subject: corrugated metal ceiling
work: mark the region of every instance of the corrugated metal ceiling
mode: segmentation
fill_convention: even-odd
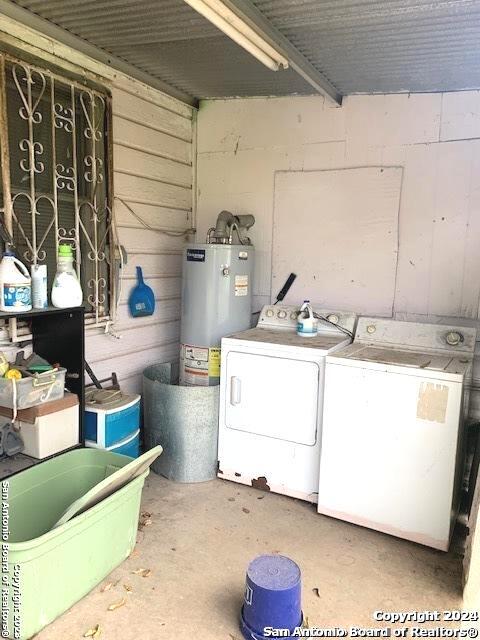
[[[319,70],[324,72],[343,94],[362,92],[389,92],[406,91],[417,92],[480,88],[480,0],[474,0],[282,0],[252,0],[257,7]]]
[[[362,92],[435,91],[480,88],[480,0],[251,0],[265,17],[343,94]],[[303,94],[313,93],[310,85],[292,70],[272,73],[180,0],[14,0],[16,4],[33,12],[147,73],[197,98],[210,97]]]

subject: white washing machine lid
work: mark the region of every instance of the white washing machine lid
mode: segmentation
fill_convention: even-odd
[[[326,353],[343,345],[349,344],[351,340],[347,335],[340,332],[333,333],[331,332],[325,333],[319,332],[316,336],[310,337],[301,337],[295,331],[285,330],[274,330],[260,327],[256,327],[245,331],[233,334],[222,339],[222,343],[225,341],[236,341],[249,342],[267,347],[272,345],[297,348],[306,348],[320,350]]]
[[[462,381],[471,369],[472,358],[467,356],[453,356],[449,354],[426,353],[421,351],[394,349],[388,347],[374,346],[358,343],[354,343],[327,357],[327,363],[389,371],[445,380]]]

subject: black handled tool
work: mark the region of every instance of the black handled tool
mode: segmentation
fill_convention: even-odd
[[[276,298],[276,300],[274,304],[276,304],[284,299],[296,278],[297,277],[295,273],[290,273],[284,285],[278,294]]]

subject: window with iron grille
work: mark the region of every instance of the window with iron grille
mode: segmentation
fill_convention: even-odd
[[[111,207],[111,162],[110,143],[111,103],[108,94],[4,54],[0,54],[0,97],[2,101],[0,116],[0,142],[2,146],[2,208],[5,225],[13,234],[16,254],[26,265],[47,264],[50,291],[56,269],[56,256],[59,243],[68,243],[73,247],[77,274],[82,285],[88,324],[101,325],[108,321],[114,308],[112,220]]]

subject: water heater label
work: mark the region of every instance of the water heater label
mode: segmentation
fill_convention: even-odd
[[[218,378],[220,375],[220,348],[216,347],[209,348],[192,345],[183,345],[181,349],[181,360],[183,360],[182,368],[184,381],[187,385],[208,386],[210,378]]]
[[[184,345],[184,380],[186,384],[193,385],[208,386],[209,382],[209,349],[192,345]]]
[[[248,275],[235,275],[235,296],[248,296],[248,279],[249,279]]]
[[[205,254],[206,254],[205,250],[201,249],[187,249],[186,258],[187,256],[187,261],[201,262],[205,262]]]
[[[209,348],[209,377],[220,377],[220,368],[221,352],[220,348]]]

